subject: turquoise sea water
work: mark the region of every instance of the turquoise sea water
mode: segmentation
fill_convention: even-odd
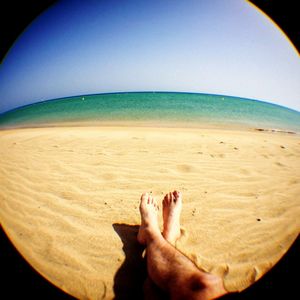
[[[86,125],[92,123],[116,122],[120,123],[128,121],[141,124],[149,122],[158,126],[162,124],[174,124],[181,123],[187,126],[215,126],[219,127],[226,126],[241,126],[251,128],[275,129],[300,133],[300,112],[264,102],[254,100],[218,95],[187,93],[149,92],[134,92],[132,93],[120,93],[89,95],[57,99],[28,105],[5,113],[0,115],[0,128],[27,127],[47,126],[69,124],[81,124]]]

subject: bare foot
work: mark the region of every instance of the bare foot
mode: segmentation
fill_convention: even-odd
[[[176,241],[180,236],[180,217],[182,206],[182,196],[180,192],[176,191],[166,194],[163,200],[163,221],[164,225],[163,232],[163,237],[169,242],[174,245]]]
[[[158,206],[156,201],[152,196],[147,193],[143,193],[141,197],[140,208],[141,219],[141,223],[138,234],[137,238],[139,243],[146,245],[150,239],[155,237],[157,234],[161,235],[159,228],[157,215],[158,213]]]

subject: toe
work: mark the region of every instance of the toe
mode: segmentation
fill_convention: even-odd
[[[145,192],[141,195],[141,200],[147,199],[148,198],[148,194],[149,193]]]
[[[164,201],[165,205],[168,205],[169,201],[169,194],[166,194],[164,198]]]
[[[181,192],[176,190],[173,192],[173,194],[176,200],[177,199],[181,197]]]
[[[168,203],[168,194],[166,194],[164,198],[163,202],[166,206]]]
[[[148,197],[148,193],[143,193],[141,196],[141,204],[145,204],[147,201]]]
[[[175,202],[175,198],[174,194],[170,192],[170,203],[171,203]]]

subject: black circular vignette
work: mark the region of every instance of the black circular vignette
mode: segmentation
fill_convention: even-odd
[[[12,244],[1,227],[0,230],[0,257],[2,294],[8,299],[16,299],[20,296],[25,299],[57,299],[55,300],[75,299],[73,297],[63,292],[45,279],[29,265]],[[241,299],[246,300],[254,299],[258,300],[263,299],[296,299],[299,294],[297,287],[296,277],[293,275],[298,273],[300,246],[300,239],[299,236],[287,253],[273,269],[264,276],[257,282],[241,293],[225,296],[224,299]],[[1,4],[0,17],[0,61],[2,62],[6,54],[17,38],[34,19],[57,1],[51,0],[28,0],[26,1],[11,1]],[[278,1],[252,0],[251,2],[269,16],[285,33],[292,42],[300,53],[300,26],[296,12],[297,1]]]

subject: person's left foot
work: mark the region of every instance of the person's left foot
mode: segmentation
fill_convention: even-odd
[[[180,236],[181,232],[180,227],[180,218],[182,206],[182,196],[181,192],[175,190],[174,192],[169,192],[171,193],[166,194],[163,200],[163,232],[162,234],[165,239],[170,243],[174,245],[176,241]]]
[[[150,195],[148,193],[144,193],[141,197],[140,208],[141,220],[141,224],[137,237],[138,242],[142,244],[146,245],[149,240],[157,235],[161,235],[159,228],[157,215],[158,211],[158,206],[156,200]]]

